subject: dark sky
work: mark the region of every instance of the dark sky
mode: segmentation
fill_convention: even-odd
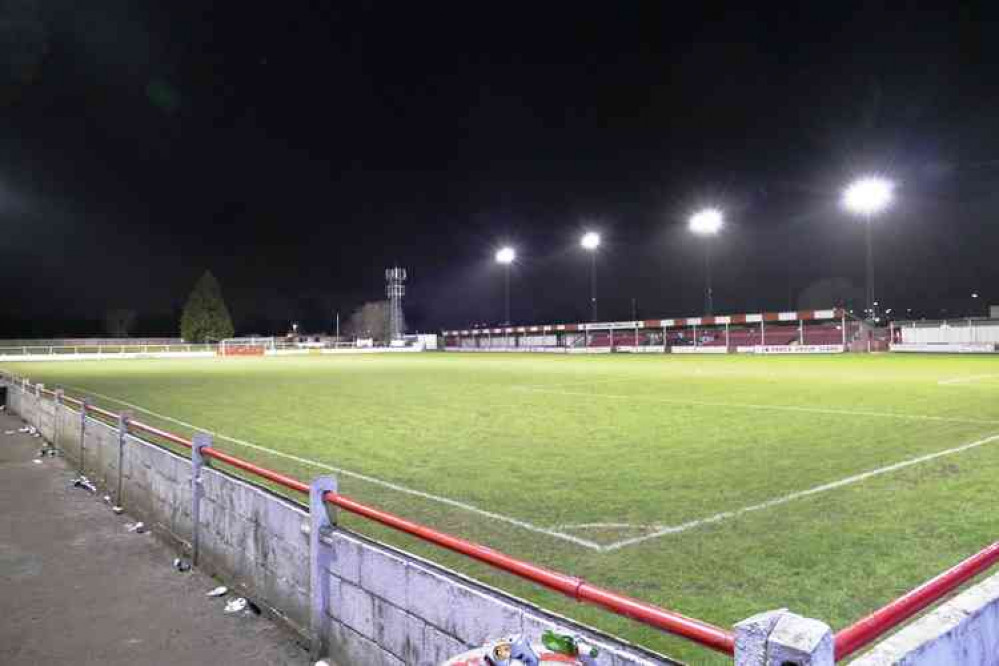
[[[560,3],[179,2],[26,0],[0,3],[0,225],[1,333],[61,333],[97,326],[108,308],[134,308],[147,332],[173,333],[174,317],[198,275],[208,267],[219,278],[241,332],[276,332],[296,318],[309,329],[330,328],[330,315],[383,295],[383,269],[397,261],[411,272],[406,310],[412,328],[454,327],[502,318],[502,275],[491,256],[502,242],[514,243],[521,257],[513,272],[513,319],[524,322],[586,319],[589,263],[577,245],[581,229],[597,228],[606,239],[599,258],[601,319],[630,319],[633,297],[640,315],[693,315],[702,310],[703,250],[684,228],[688,214],[707,203],[724,209],[728,226],[714,245],[716,312],[739,312],[821,304],[863,281],[863,228],[838,206],[842,187],[859,173],[878,172],[897,182],[896,204],[876,222],[877,294],[897,309],[966,311],[973,290],[999,305],[999,22],[971,4],[928,10],[925,3],[770,3],[767,11],[702,3],[635,2]]]

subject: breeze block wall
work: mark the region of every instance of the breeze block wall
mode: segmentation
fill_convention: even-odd
[[[419,665],[432,666],[490,639],[521,632],[536,640],[545,629],[559,627],[577,632],[601,649],[600,666],[675,664],[673,660],[544,610],[528,602],[479,583],[439,565],[338,527],[322,542],[332,555],[317,584],[327,586],[329,602],[323,612],[321,641],[337,666]],[[309,516],[306,508],[225,472],[204,467],[198,536],[200,568],[221,578],[309,639],[313,587],[310,574]],[[191,460],[129,434],[121,442],[117,428],[90,417],[82,421],[80,413],[16,382],[8,382],[8,408],[39,429],[46,441],[54,442],[71,464],[78,467],[105,493],[115,496],[121,467],[122,507],[182,549],[190,549],[193,540]]]
[[[958,595],[875,646],[872,650],[852,663],[856,666],[999,666],[999,573],[988,578]]]

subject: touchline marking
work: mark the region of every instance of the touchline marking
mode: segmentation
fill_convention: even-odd
[[[638,401],[648,401],[691,406],[798,412],[848,416],[865,416],[881,418],[891,418],[907,420],[934,421],[982,425],[999,425],[999,420],[979,419],[898,413],[796,406],[688,400],[641,395],[628,395],[547,390],[523,387],[513,387],[523,390],[560,395]]]
[[[111,401],[194,430],[210,433],[218,438],[279,457],[334,472],[402,493],[447,505],[495,520],[516,526],[526,530],[563,540],[598,552],[604,550],[600,544],[568,534],[544,528],[522,520],[482,509],[473,505],[414,489],[366,475],[276,450],[261,445],[235,438],[161,414],[135,404],[81,387],[69,385],[64,385],[68,388]]]
[[[974,382],[986,379],[990,379],[999,377],[999,374],[986,374],[982,375],[978,375],[937,381],[938,385],[954,385]]]
[[[825,492],[863,481],[870,478],[939,458],[964,452],[999,440],[999,432],[975,441],[953,448],[913,458],[808,489],[792,493],[757,504],[730,511],[721,512],[705,518],[690,521],[674,526],[664,527],[648,535],[626,539],[603,546],[601,550],[605,552],[615,550],[664,536],[679,533],[705,525],[716,523],[748,513],[781,505],[795,500]]]

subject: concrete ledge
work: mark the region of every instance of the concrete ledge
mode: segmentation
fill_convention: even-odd
[[[897,664],[907,666],[999,666],[999,574],[995,574],[943,604],[935,610],[908,625],[861,657],[851,663],[855,666],[885,666]]]

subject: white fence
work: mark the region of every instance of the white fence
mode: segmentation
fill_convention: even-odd
[[[0,360],[13,362],[24,361],[66,361],[146,359],[209,358],[218,355],[218,346],[213,344],[141,345],[114,345],[32,346],[0,347]],[[320,346],[297,343],[277,343],[274,349],[265,349],[265,356],[276,356],[320,354],[396,353],[425,352],[423,344],[399,347],[376,347],[360,348],[352,346]]]
[[[890,346],[891,352],[918,353],[992,353],[997,352],[997,345],[993,344],[969,344],[947,343],[920,344],[906,343],[897,343]]]
[[[999,320],[980,320],[970,319],[933,322],[901,322],[894,325],[901,332],[901,343],[915,345],[956,344],[990,344],[994,345],[999,344]]]
[[[137,345],[127,345],[115,344],[111,345],[34,346],[0,347],[0,360],[11,361],[57,361],[119,359],[158,358],[187,358],[208,357],[216,355],[216,345],[200,344],[156,345],[151,344]]]

